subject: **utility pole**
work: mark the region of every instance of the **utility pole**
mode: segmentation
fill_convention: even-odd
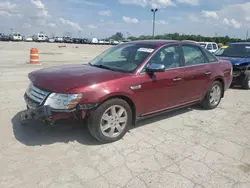
[[[246,36],[246,40],[248,40],[248,31],[247,29]]]
[[[155,14],[158,10],[156,7],[155,9],[151,9],[151,12],[153,12],[153,35],[152,35],[154,39],[155,29]]]

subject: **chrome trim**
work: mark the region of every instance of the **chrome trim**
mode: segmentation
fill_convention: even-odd
[[[134,85],[130,86],[130,89],[133,90],[141,89],[142,85],[141,87],[141,84],[137,84],[139,85]]]
[[[41,105],[49,94],[51,93],[40,89],[36,87],[31,83],[26,91],[26,95],[31,99],[34,100],[34,101],[39,103],[39,105]]]

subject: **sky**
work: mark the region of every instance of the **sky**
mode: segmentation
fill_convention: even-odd
[[[228,35],[231,37],[245,38],[248,28],[250,33],[250,0],[0,0],[0,31],[8,34],[11,32],[19,32],[24,35],[32,35],[39,32],[43,32],[49,36],[61,36],[66,35],[74,37],[81,37],[92,38],[90,37],[104,38],[108,37],[117,32],[121,32],[126,36],[152,35],[152,21],[153,15],[151,8],[158,8],[156,15],[155,34],[173,33],[176,32],[183,34],[200,34],[206,36],[223,36]]]

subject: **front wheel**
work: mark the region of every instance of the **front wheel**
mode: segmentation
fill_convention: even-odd
[[[244,89],[250,89],[250,76],[248,75],[246,75],[244,79],[242,81],[241,87]]]
[[[116,141],[120,139],[125,135],[129,128],[129,127],[132,123],[132,112],[130,107],[128,103],[125,101],[121,99],[111,99],[101,104],[98,108],[94,110],[88,118],[87,122],[88,126],[88,129],[91,135],[97,139],[99,141],[103,143],[108,143]]]
[[[204,108],[209,110],[212,109],[216,108],[219,104],[220,103],[223,92],[223,88],[221,83],[219,81],[215,81],[212,85],[210,89],[209,90],[201,103],[201,106]]]

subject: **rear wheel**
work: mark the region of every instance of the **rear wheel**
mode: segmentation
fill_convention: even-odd
[[[215,81],[212,85],[211,87],[207,93],[205,97],[201,103],[202,107],[209,110],[212,109],[216,108],[219,104],[220,103],[223,92],[223,88],[221,83],[219,81]]]
[[[249,74],[247,74],[242,81],[241,87],[244,89],[250,89],[250,78]]]
[[[101,104],[96,110],[92,112],[88,119],[87,124],[88,122],[88,129],[91,135],[97,139],[99,141],[103,143],[107,143],[116,141],[120,139],[125,135],[129,128],[129,127],[132,123],[132,112],[130,107],[128,103],[125,101],[121,99],[111,99]]]

